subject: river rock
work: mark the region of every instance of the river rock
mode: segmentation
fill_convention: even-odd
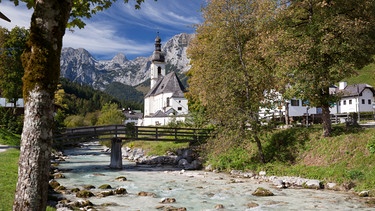
[[[224,205],[222,204],[219,204],[215,205],[215,207],[216,210],[220,209],[224,209]]]
[[[360,197],[368,197],[369,195],[369,191],[362,191],[358,194],[359,196]]]
[[[117,188],[114,192],[114,193],[119,195],[122,194],[127,194],[127,190],[124,188]]]
[[[127,181],[127,178],[124,176],[120,176],[115,179],[117,181]]]
[[[250,208],[254,208],[259,206],[260,205],[254,202],[251,202],[247,204],[247,207]]]
[[[54,180],[50,180],[49,183],[50,187],[53,189],[58,188],[56,187],[60,186],[60,183],[53,179]]]
[[[84,185],[83,188],[87,190],[93,189],[97,188],[95,186],[91,185]]]
[[[188,210],[184,207],[179,207],[179,208],[171,206],[166,206],[168,207],[164,206],[157,206],[156,209],[163,209],[163,211],[186,211]]]
[[[205,168],[205,171],[213,171],[214,169],[210,163],[209,166],[208,164]]]
[[[160,202],[161,203],[175,203],[176,201],[176,199],[174,198],[162,198]]]
[[[257,196],[271,196],[275,195],[269,190],[261,187],[258,187],[252,194],[252,195]]]
[[[323,188],[322,182],[318,180],[308,180],[304,185],[305,188],[312,189],[319,189]]]
[[[78,200],[70,203],[69,204],[70,206],[82,208],[85,207],[94,205],[88,200]]]
[[[114,195],[114,193],[111,189],[110,191],[102,191],[97,195],[100,197],[105,197],[109,196]]]
[[[156,196],[156,194],[154,193],[142,191],[138,193],[138,196],[150,196],[155,198]]]
[[[98,187],[100,189],[111,189],[112,187],[108,184],[104,184]]]
[[[263,177],[266,176],[266,171],[260,171],[259,174],[259,176]]]
[[[340,189],[340,187],[335,183],[327,183],[325,186],[326,188],[330,190],[334,190],[339,191]]]
[[[95,195],[90,191],[86,190],[82,190],[76,193],[76,197],[83,198],[87,198]]]

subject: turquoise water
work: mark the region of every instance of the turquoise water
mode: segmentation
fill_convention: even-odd
[[[126,188],[129,194],[104,197],[95,196],[88,198],[95,206],[96,210],[127,210],[131,211],[139,210],[143,211],[154,210],[160,206],[184,207],[188,210],[206,211],[218,209],[214,208],[220,204],[224,206],[223,210],[230,211],[249,210],[371,210],[356,196],[347,193],[324,190],[290,189],[277,189],[268,183],[253,179],[233,178],[226,174],[200,171],[184,171],[168,167],[156,167],[138,166],[131,162],[124,160],[122,170],[109,169],[110,154],[102,152],[102,146],[91,143],[81,148],[67,150],[63,153],[69,157],[65,161],[61,162],[59,168],[67,178],[57,180],[60,184],[70,189],[77,187],[83,189],[83,185],[93,185],[97,188],[90,191],[97,193],[101,191],[98,187],[103,184],[110,184],[112,188]],[[272,191],[276,195],[269,197],[258,197],[252,196],[252,192],[259,187],[263,187]],[[168,204],[161,204],[162,198],[174,198],[177,202]],[[153,193],[157,197],[147,196],[137,196],[142,191]],[[73,201],[78,200],[74,194],[66,194],[65,197]],[[116,181],[118,176],[125,176],[128,181]],[[254,208],[247,207],[250,202],[259,204]],[[105,203],[115,203],[117,206],[99,206]]]

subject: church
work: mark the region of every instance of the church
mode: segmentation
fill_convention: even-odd
[[[165,57],[161,49],[161,39],[158,35],[155,40],[155,49],[152,56],[151,72],[150,75],[151,83],[149,92],[145,95],[144,102],[144,116],[143,121],[139,124],[145,126],[158,125],[162,126],[174,121],[184,121],[188,113],[188,100],[184,96],[186,89],[174,71],[166,75],[165,65],[166,67]]]

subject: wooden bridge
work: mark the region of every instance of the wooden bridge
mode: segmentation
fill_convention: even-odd
[[[207,129],[183,128],[157,127],[122,125],[108,125],[106,126],[98,126],[86,127],[68,128],[54,135],[54,141],[58,142],[63,145],[66,144],[81,142],[96,140],[100,140],[111,139],[111,153],[110,168],[122,169],[122,140],[131,141],[164,141],[185,142],[189,142],[189,144],[195,144],[200,143],[208,138],[211,134],[211,130]]]
[[[66,140],[70,140],[86,138],[88,142],[91,138],[100,139],[102,140],[116,138],[123,140],[132,141],[163,141],[186,142],[194,143],[195,142],[200,142],[206,140],[210,136],[211,130],[207,129],[187,128],[156,127],[154,126],[143,126],[121,125],[107,125],[103,126],[78,127],[74,128],[67,128],[57,134],[55,134],[54,139],[55,141]]]

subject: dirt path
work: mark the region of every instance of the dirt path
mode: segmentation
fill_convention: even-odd
[[[15,146],[1,145],[0,143],[0,153],[6,151],[7,149],[14,148],[19,148]]]

